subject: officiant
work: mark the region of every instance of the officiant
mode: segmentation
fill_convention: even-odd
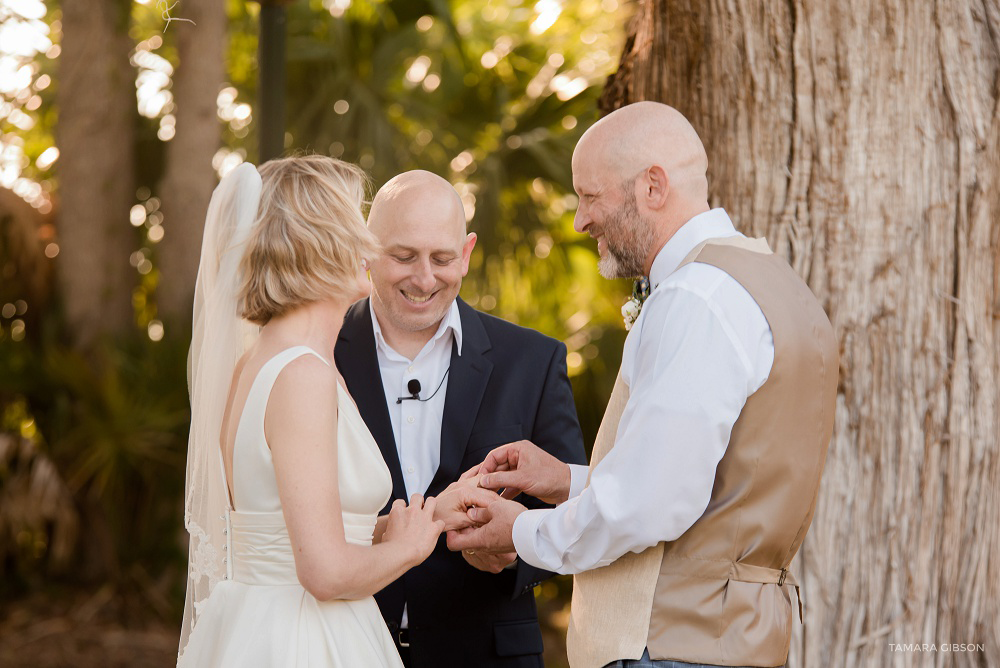
[[[336,347],[337,364],[392,473],[393,499],[408,499],[410,494],[437,495],[500,444],[527,438],[561,462],[585,463],[582,438],[567,372],[564,343],[475,310],[457,296],[477,237],[467,232],[464,208],[456,190],[445,179],[425,171],[410,171],[392,178],[375,195],[367,222],[384,247],[381,256],[371,263],[372,296],[355,304],[347,314]],[[532,587],[553,574],[517,559],[515,555],[448,551],[443,537],[433,555],[375,596],[407,667],[436,668],[443,666],[517,668],[542,666],[542,642]],[[545,507],[535,499],[521,498],[527,507]]]

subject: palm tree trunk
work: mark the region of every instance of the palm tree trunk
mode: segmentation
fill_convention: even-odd
[[[217,112],[217,97],[225,79],[224,58],[227,22],[224,2],[188,2],[178,6],[178,17],[191,19],[194,24],[179,21],[172,24],[176,34],[179,63],[174,76],[173,89],[176,106],[176,134],[167,146],[166,169],[162,184],[165,236],[159,247],[161,276],[157,297],[158,308],[164,318],[185,328],[189,325],[204,222],[211,194],[216,184],[216,174],[211,161],[221,143],[221,127]]]
[[[60,205],[57,223],[60,250],[57,269],[67,321],[76,344],[85,348],[103,335],[115,335],[127,331],[132,320],[131,293],[135,277],[128,260],[136,245],[129,219],[129,210],[134,201],[134,132],[136,115],[135,76],[128,59],[133,45],[128,35],[131,0],[75,0],[62,3],[62,52],[59,62],[57,141],[61,152],[58,166]]]

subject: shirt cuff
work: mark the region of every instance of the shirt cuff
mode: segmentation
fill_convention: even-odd
[[[543,569],[552,570],[541,559],[535,551],[534,541],[538,526],[552,509],[531,509],[521,513],[516,519],[512,528],[512,539],[519,559],[532,566]]]
[[[589,465],[580,465],[568,464],[571,476],[571,480],[568,498],[574,498],[580,494],[586,486],[589,474]]]

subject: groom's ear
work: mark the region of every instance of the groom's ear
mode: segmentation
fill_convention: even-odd
[[[649,209],[658,210],[666,206],[670,191],[670,179],[666,171],[659,165],[653,164],[642,174],[642,187],[639,194],[644,203]]]
[[[477,240],[477,235],[474,233],[468,233],[462,252],[462,273],[463,277],[468,273],[469,266],[471,255]]]

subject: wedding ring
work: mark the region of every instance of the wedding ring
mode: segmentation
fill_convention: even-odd
[[[475,551],[473,550],[465,550],[466,554],[471,556],[475,554]]]

